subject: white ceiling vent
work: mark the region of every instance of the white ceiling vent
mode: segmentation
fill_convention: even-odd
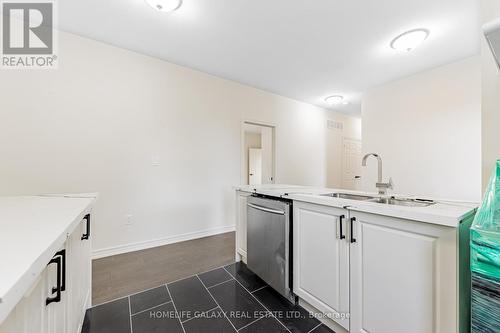
[[[485,24],[483,27],[483,31],[498,66],[500,67],[500,18]]]
[[[334,120],[328,119],[327,122],[327,128],[333,130],[343,130],[344,125],[343,122],[336,121]]]

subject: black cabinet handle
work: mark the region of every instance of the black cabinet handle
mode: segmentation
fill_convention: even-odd
[[[351,243],[355,243],[356,242],[356,238],[355,240],[354,235],[353,222],[357,220],[355,219],[357,218],[353,217],[350,220],[350,236],[351,234],[350,241]]]
[[[52,264],[56,264],[57,266],[57,286],[52,289],[56,291],[56,296],[46,298],[46,305],[48,305],[55,302],[60,302],[61,300],[61,267],[62,257],[60,256],[55,256],[50,260],[48,265]]]
[[[345,218],[345,215],[341,215],[339,216],[340,232],[340,237],[338,238],[343,239],[345,239],[345,235],[343,235],[342,227],[343,223],[343,219]]]
[[[61,291],[65,291],[66,290],[65,286],[66,282],[66,250],[64,249],[56,253],[54,257],[60,257],[61,259],[61,280],[62,280],[60,288]],[[52,292],[53,294],[57,292],[57,288],[52,288]]]
[[[90,218],[90,214],[87,214],[84,218],[86,221],[86,232],[82,235],[81,240],[88,240],[90,236],[91,226]]]

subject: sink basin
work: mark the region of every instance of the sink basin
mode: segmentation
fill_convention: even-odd
[[[345,199],[361,201],[371,202],[383,204],[400,206],[413,207],[426,207],[435,204],[435,202],[430,200],[415,199],[403,198],[394,198],[396,197],[383,198],[374,196],[354,194],[342,193],[328,193],[326,194],[321,194],[321,196],[328,196],[328,197]]]
[[[375,198],[367,201],[370,202],[374,202],[382,204],[394,205],[412,207],[426,207],[434,204],[435,202],[434,201],[426,200],[413,199],[401,198],[396,198],[390,197],[392,198]]]
[[[329,193],[327,194],[321,194],[321,196],[326,196],[336,198],[364,201],[373,199],[377,199],[377,198],[373,196],[359,195],[355,194],[339,193]]]

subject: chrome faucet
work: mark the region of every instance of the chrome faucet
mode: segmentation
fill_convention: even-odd
[[[377,158],[378,164],[378,180],[375,186],[379,189],[378,190],[379,195],[386,195],[387,191],[387,189],[393,189],[393,183],[392,178],[390,178],[388,183],[383,183],[382,180],[382,161],[381,157],[377,154],[373,153],[369,153],[364,156],[362,160],[362,166],[366,166],[368,157],[373,156]]]

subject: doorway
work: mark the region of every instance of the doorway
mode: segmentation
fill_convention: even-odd
[[[252,185],[271,184],[275,182],[275,126],[253,122],[245,121],[242,125],[242,160],[241,183],[245,185]]]
[[[262,184],[262,148],[248,148],[248,185],[258,185]]]
[[[360,140],[345,138],[343,138],[342,165],[342,189],[361,190],[361,171],[362,149],[362,145]]]

